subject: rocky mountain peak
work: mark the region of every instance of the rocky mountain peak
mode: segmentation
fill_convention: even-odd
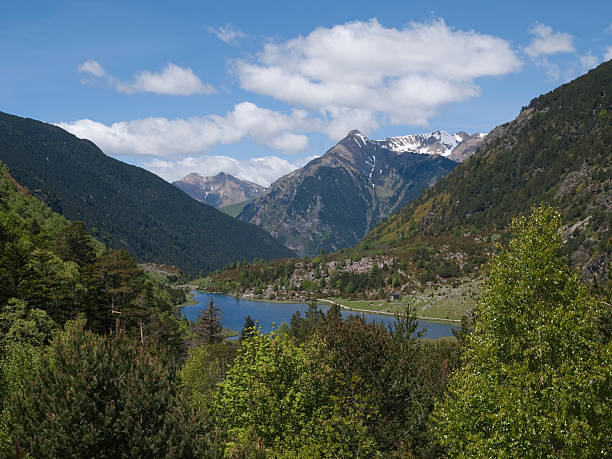
[[[214,176],[205,177],[198,173],[192,173],[180,180],[173,182],[173,185],[182,190],[195,199],[215,207],[220,207],[250,200],[264,192],[266,188],[257,184],[237,178],[230,174],[221,172]]]
[[[355,129],[356,130],[351,130],[347,135],[347,137],[356,136],[361,137],[365,137],[360,131]]]

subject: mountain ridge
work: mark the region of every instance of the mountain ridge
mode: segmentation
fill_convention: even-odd
[[[245,225],[207,205],[196,201],[161,178],[141,168],[123,163],[107,156],[91,141],[77,137],[53,125],[0,112],[0,157],[17,181],[31,190],[34,195],[71,220],[82,220],[93,235],[112,248],[126,249],[139,260],[177,265],[191,274],[205,273],[237,260],[270,259],[289,257],[295,255],[255,225]]]
[[[486,145],[428,191],[377,227],[364,238],[362,245],[382,246],[391,245],[417,234],[437,234],[453,232],[475,232],[505,229],[514,216],[528,213],[530,206],[546,203],[562,210],[567,252],[573,263],[581,268],[586,279],[598,279],[606,284],[610,271],[610,241],[612,226],[612,119],[612,61],[608,61],[578,78],[532,100],[513,121],[497,126],[488,136]]]

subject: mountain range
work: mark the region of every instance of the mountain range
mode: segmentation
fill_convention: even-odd
[[[356,244],[364,235],[382,220],[397,211],[454,168],[457,163],[448,158],[461,142],[463,138],[438,131],[426,135],[395,137],[383,140],[371,140],[355,129],[322,156],[311,161],[303,167],[281,178],[272,184],[269,190],[249,203],[237,217],[241,220],[259,225],[299,255],[313,256],[323,250],[329,252]]]
[[[205,177],[198,173],[192,173],[179,180],[172,183],[172,184],[186,193],[193,198],[199,201],[218,208],[248,201],[265,192],[266,188],[260,185],[233,176],[233,175],[222,172],[214,176]]]
[[[392,137],[381,140],[371,140],[385,148],[397,153],[411,152],[420,154],[441,155],[458,162],[462,161],[475,152],[478,147],[483,143],[486,134],[482,133],[471,135],[462,131],[452,135],[444,131],[437,130],[430,133]]]
[[[7,165],[12,176],[53,209],[72,220],[82,220],[93,235],[112,248],[127,250],[139,260],[176,265],[192,274],[205,273],[237,260],[272,259],[295,256],[292,252],[259,228],[234,219],[205,204],[196,201],[183,192],[157,176],[141,168],[125,164],[107,156],[92,142],[78,138],[57,126],[0,112],[0,160]]]
[[[608,61],[573,81],[532,100],[513,121],[498,126],[486,136],[477,151],[407,205],[371,230],[357,245],[337,252],[299,261],[288,260],[270,265],[256,264],[230,269],[206,281],[217,290],[274,298],[327,297],[382,299],[395,292],[422,297],[421,314],[428,316],[437,314],[434,296],[439,296],[444,313],[458,318],[468,309],[476,305],[483,266],[499,244],[505,244],[510,238],[509,224],[516,217],[530,214],[532,206],[545,205],[561,210],[563,249],[573,267],[580,271],[584,280],[592,282],[595,290],[609,296],[612,276],[612,62]],[[332,157],[341,156],[352,157],[345,151],[369,144],[361,134],[354,132],[330,151]]]

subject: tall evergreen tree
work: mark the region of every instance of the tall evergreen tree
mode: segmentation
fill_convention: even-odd
[[[197,346],[203,344],[211,344],[223,341],[223,331],[221,323],[221,311],[219,307],[214,304],[212,298],[210,298],[208,307],[197,320],[193,327],[192,332],[193,330],[192,346]]]
[[[72,261],[76,263],[80,266],[88,265],[94,262],[96,258],[96,254],[94,248],[92,239],[85,229],[83,221],[76,221],[65,226],[58,234],[52,246],[54,253],[60,257],[63,261]]]

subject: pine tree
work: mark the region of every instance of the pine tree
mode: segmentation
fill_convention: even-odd
[[[61,230],[57,236],[52,247],[53,251],[64,261],[72,261],[76,263],[80,266],[88,265],[94,262],[96,258],[95,251],[93,245],[92,237],[86,231],[83,221],[76,221],[68,225]]]
[[[162,348],[143,346],[122,333],[101,337],[87,331],[78,323],[68,327],[66,331],[58,335],[49,354],[43,354],[38,375],[30,380],[23,397],[16,398],[10,409],[14,423],[12,430],[24,456],[41,458],[54,457],[202,457],[205,452],[199,449],[206,446],[204,419],[194,416],[178,396],[176,369]]]
[[[211,344],[220,342],[224,339],[221,321],[221,311],[219,307],[213,304],[212,298],[210,298],[208,307],[197,320],[193,327],[193,337],[191,341],[192,346],[196,346],[204,344]]]

